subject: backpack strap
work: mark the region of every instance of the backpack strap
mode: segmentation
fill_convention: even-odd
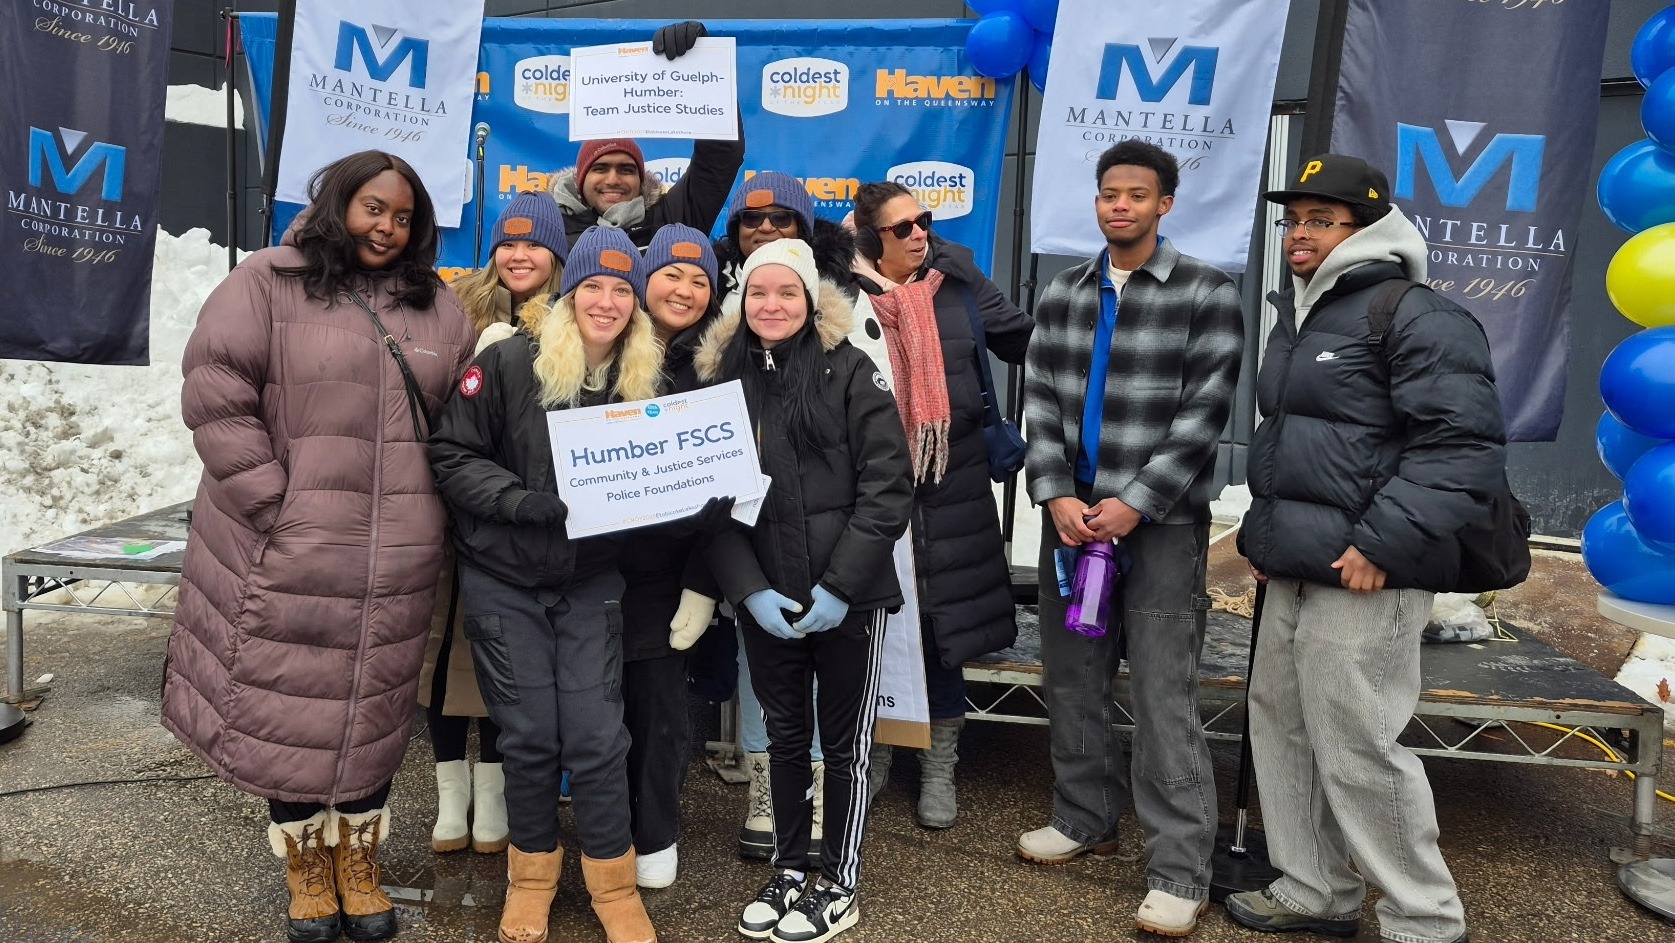
[[[1372,300],[1368,315],[1369,334],[1367,338],[1368,345],[1376,351],[1382,351],[1384,341],[1391,328],[1395,314],[1402,300],[1410,290],[1421,287],[1417,282],[1402,278],[1393,278],[1380,284]]]

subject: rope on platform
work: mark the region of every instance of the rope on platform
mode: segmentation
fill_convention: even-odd
[[[1218,588],[1209,588],[1208,593],[1213,602],[1212,609],[1223,611],[1245,618],[1252,618],[1254,614],[1255,597],[1256,591],[1254,585],[1237,596],[1232,595]]]

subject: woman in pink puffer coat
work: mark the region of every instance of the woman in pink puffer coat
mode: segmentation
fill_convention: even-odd
[[[435,489],[424,442],[436,411],[470,358],[476,336],[458,300],[433,273],[438,240],[432,203],[416,173],[400,158],[369,150],[340,159],[314,175],[311,206],[278,246],[253,253],[218,286],[205,303],[184,355],[182,409],[205,469],[196,498],[164,685],[162,723],[228,783],[271,802],[270,844],[288,865],[290,941],[379,940],[396,932],[392,904],[380,890],[375,851],[388,829],[388,786],[406,751],[444,539],[445,511]]]

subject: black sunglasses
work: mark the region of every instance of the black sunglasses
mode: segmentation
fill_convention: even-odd
[[[883,233],[888,232],[899,240],[905,240],[911,237],[915,226],[929,234],[932,224],[933,216],[932,212],[927,211],[912,219],[902,221],[890,226],[879,227],[878,232]]]
[[[758,229],[764,221],[768,222],[774,229],[782,231],[790,229],[797,222],[797,214],[793,211],[781,209],[777,210],[766,210],[746,209],[740,213],[740,223],[747,229]]]

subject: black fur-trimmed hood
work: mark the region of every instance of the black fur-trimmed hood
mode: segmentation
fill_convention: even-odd
[[[814,254],[817,270],[824,281],[835,284],[848,297],[852,298],[856,292],[851,266],[855,250],[854,235],[850,230],[835,222],[817,216],[807,241]],[[735,274],[745,260],[733,235],[728,235],[715,242],[714,247],[721,276],[721,290],[723,298],[733,294],[737,288]],[[729,232],[735,232],[733,226],[729,224]]]

